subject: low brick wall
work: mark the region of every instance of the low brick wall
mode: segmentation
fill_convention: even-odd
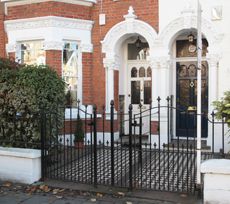
[[[208,160],[201,164],[201,173],[202,171],[204,177],[203,181],[204,197],[204,204],[229,204],[230,202],[230,160],[224,159],[211,159],[213,160]]]
[[[28,149],[16,148],[10,148],[0,147],[0,179],[14,182],[18,182],[28,184],[30,184],[34,182],[39,180],[41,177],[41,151],[39,150]]]

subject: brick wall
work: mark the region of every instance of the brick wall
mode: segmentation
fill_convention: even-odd
[[[152,26],[158,31],[158,0],[145,0],[144,3],[140,0],[124,0],[126,1],[121,0],[115,2],[111,0],[103,0],[103,5],[100,4],[101,0],[93,7],[92,12],[92,18],[94,21],[94,26],[92,34],[92,38],[94,46],[93,61],[92,83],[93,93],[93,101],[100,106],[105,104],[105,70],[102,62],[103,56],[101,52],[101,42],[104,38],[106,34],[110,29],[112,27],[116,24],[124,20],[123,15],[127,14],[129,6],[132,5],[135,11],[135,14],[139,17],[137,18],[146,22]],[[99,13],[105,13],[106,17],[106,25],[100,27],[98,21]],[[115,94],[119,94],[117,89],[115,88]],[[115,95],[115,105],[118,99]],[[115,73],[116,80],[118,80],[118,78]],[[115,82],[116,87],[118,83],[119,82]]]
[[[92,98],[92,54],[90,53],[82,53],[82,71],[83,81],[82,85],[83,97],[83,104],[91,104],[93,103]]]
[[[4,8],[2,3],[0,3],[0,57],[4,57],[6,56],[5,47],[5,39],[6,37],[4,29]]]
[[[36,3],[24,5],[9,7],[8,10],[8,15],[6,16],[6,20],[29,18],[45,16],[52,16],[50,15],[56,16],[72,18],[75,18],[89,20],[91,19],[91,7],[84,6],[71,4],[56,2],[44,2],[42,3]]]
[[[46,53],[46,64],[48,65],[55,70],[58,74],[60,77],[62,74],[62,51],[60,50],[47,50]]]
[[[57,2],[46,2],[10,7],[8,9],[8,15],[6,16],[6,20],[10,20],[22,18],[28,18],[46,16],[52,15],[57,16],[82,19],[91,20],[95,21],[92,33],[92,40],[94,47],[94,51],[92,54],[88,53],[83,53],[82,57],[83,65],[83,104],[97,104],[98,107],[102,107],[105,103],[105,70],[103,66],[103,55],[101,52],[101,40],[103,40],[106,34],[112,26],[124,20],[123,15],[127,14],[129,6],[132,5],[138,18],[148,23],[158,31],[158,0],[145,0],[145,2],[138,0],[121,0],[115,2],[111,0],[103,0],[94,5],[93,7],[89,7]],[[61,51],[46,51],[46,63],[52,67],[61,75]],[[118,88],[119,73],[115,72],[115,79],[114,87],[115,93],[115,102],[116,110],[118,107],[118,98],[119,86]],[[102,26],[99,26],[98,21],[99,13],[106,13],[106,25]],[[4,45],[0,45],[0,56],[5,52],[1,50],[5,50]],[[0,38],[3,38],[2,29],[0,30]],[[0,28],[3,24],[1,22],[1,14],[0,17]],[[102,1],[104,5],[100,5]],[[1,44],[4,40],[0,40]]]

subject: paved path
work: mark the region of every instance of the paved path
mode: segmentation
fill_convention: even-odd
[[[0,198],[0,203],[3,204],[56,204],[91,204],[95,203],[100,204],[123,204],[121,203],[128,204],[151,204],[149,203],[158,204],[162,203],[167,204],[173,204],[173,202],[161,201],[146,199],[129,198],[125,197],[120,198],[116,198],[109,196],[103,196],[102,198],[98,198],[95,196],[79,196],[81,195],[70,197],[59,197],[59,198],[53,195],[47,194],[49,195],[43,194],[36,194],[30,195],[20,192],[14,193],[16,192],[9,192],[5,195],[1,195]]]
[[[28,186],[20,184],[14,184],[6,185],[6,182],[0,182],[0,204],[91,204],[95,203],[100,204],[162,204],[200,204],[201,202],[197,200],[197,197],[189,197],[183,194],[174,194],[158,192],[145,192],[141,191],[137,192],[124,192],[116,191],[100,188],[95,189],[91,186],[84,185],[80,185],[76,189],[76,185],[67,182],[63,183],[47,182],[51,185],[48,186],[43,183],[36,185],[32,185]],[[45,186],[45,188],[41,188],[41,186]],[[63,187],[57,187],[57,185],[61,186]],[[75,186],[75,189],[71,188]],[[48,192],[44,192],[47,190],[48,188]],[[59,190],[56,193],[55,190]],[[108,193],[104,192],[107,191]]]

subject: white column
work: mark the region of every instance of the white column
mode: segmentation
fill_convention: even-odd
[[[168,58],[161,58],[160,67],[160,78],[159,76],[160,80],[160,94],[162,105],[168,104],[167,103],[166,99],[167,97],[168,95],[169,97],[169,76],[168,78],[169,74],[168,73],[169,69],[168,69],[169,67]]]
[[[213,111],[212,101],[218,100],[218,61],[219,61],[217,56],[215,55],[208,55],[207,58],[209,58],[208,61],[208,74],[209,83],[208,81],[209,92],[208,90],[209,96],[209,112]]]
[[[152,60],[150,63],[150,64],[152,71],[152,106],[155,107],[157,106],[157,99],[160,93],[159,92],[159,85],[160,87],[159,82],[159,64],[156,60]]]
[[[110,112],[110,104],[111,100],[114,100],[114,69],[113,69],[110,67],[106,67],[106,112]]]
[[[214,55],[207,54],[208,62],[208,110],[209,115],[214,109],[213,105],[213,101],[219,100],[218,99],[218,65],[219,59],[218,55]],[[207,145],[212,146],[212,124],[210,123],[208,123],[208,132]],[[221,140],[220,140],[215,137],[215,144],[214,151],[219,151],[222,145],[221,144]],[[215,127],[215,135],[221,135],[221,131],[218,126],[216,129]]]

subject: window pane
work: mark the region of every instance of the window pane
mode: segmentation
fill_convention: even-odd
[[[208,76],[208,72],[207,63],[203,63],[202,65],[201,74],[202,72],[202,77],[207,77]]]
[[[179,77],[186,77],[187,73],[187,66],[185,65],[180,65],[180,63],[177,63],[178,73],[179,71],[178,75],[179,73]]]
[[[146,59],[149,55],[149,48],[148,43],[142,42],[141,47],[142,48],[136,48],[138,47],[134,44],[136,43],[128,44],[128,60],[135,60]]]
[[[150,67],[148,67],[147,72],[147,77],[152,77],[152,71]]]
[[[76,105],[77,103],[77,96],[78,76],[78,53],[77,55],[78,48],[77,44],[74,42],[67,42],[64,44],[63,53],[63,59],[62,72],[62,76],[67,85],[67,94],[69,98],[69,100],[67,100],[68,104],[66,105]]]
[[[18,52],[18,58],[21,63],[30,65],[35,64],[39,65],[44,64],[45,64],[45,52],[43,48],[43,42],[41,41],[28,41],[24,42],[21,42],[20,45],[20,55]]]
[[[131,103],[134,104],[140,104],[140,81],[131,81]]]
[[[180,100],[179,102],[180,106],[181,106],[185,108],[187,108],[190,104],[190,99],[189,101],[190,94],[189,96],[190,90],[190,80],[179,80],[179,94]]]
[[[139,70],[139,77],[145,77],[145,68],[143,67],[142,66]]]
[[[131,77],[137,77],[137,68],[135,67],[133,67],[131,71]]]
[[[151,96],[151,81],[144,81],[144,104],[150,104]]]

